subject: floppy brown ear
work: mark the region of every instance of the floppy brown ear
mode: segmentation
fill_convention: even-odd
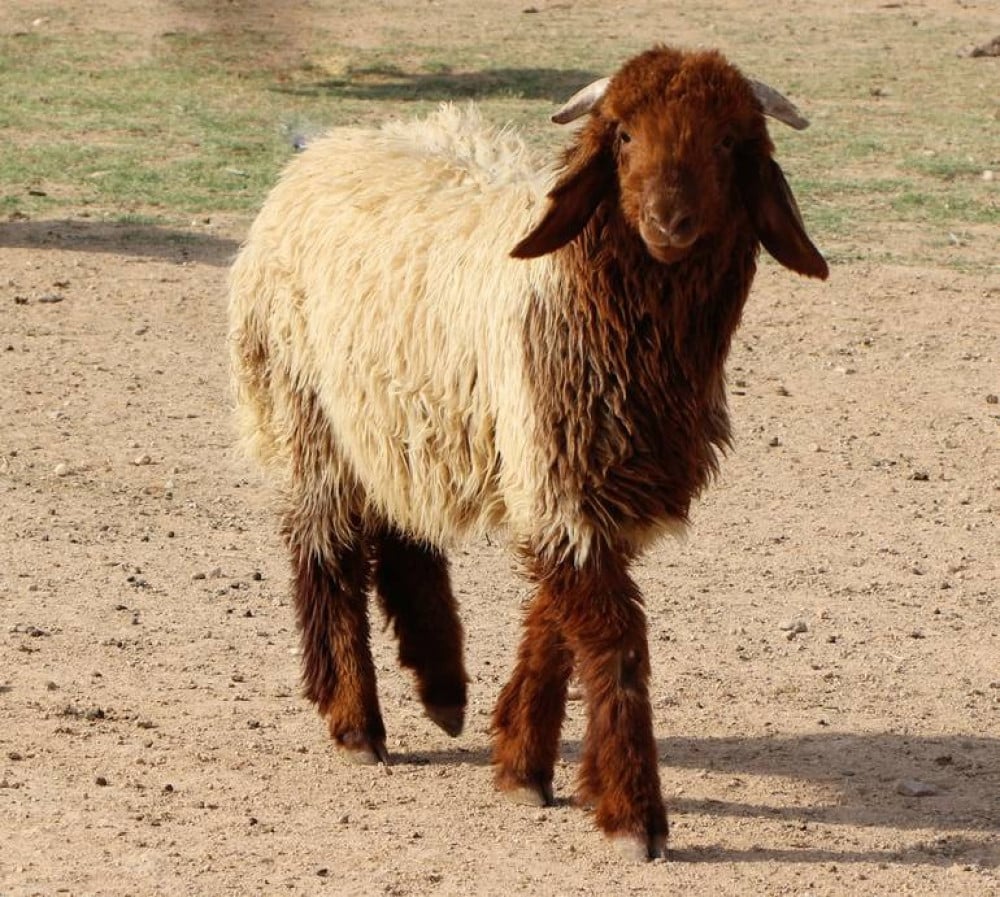
[[[741,187],[746,205],[754,228],[765,249],[782,265],[801,274],[826,280],[829,272],[827,263],[807,234],[795,199],[779,165],[769,157],[757,170],[741,172]]]
[[[579,159],[573,160],[548,195],[549,206],[541,220],[514,248],[510,254],[513,258],[525,259],[538,257],[557,250],[569,242],[581,232],[602,199],[610,193],[614,182],[615,170],[610,150],[604,142],[592,141],[592,148],[578,150]]]

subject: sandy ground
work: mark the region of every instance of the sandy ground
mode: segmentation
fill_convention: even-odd
[[[526,590],[501,545],[473,544],[453,556],[473,686],[466,733],[451,741],[424,718],[385,633],[374,639],[393,766],[358,769],[338,760],[315,713],[299,696],[297,643],[284,558],[267,491],[231,449],[225,362],[224,270],[246,225],[201,229],[197,241],[78,221],[0,223],[0,895],[485,894],[1000,894],[1000,550],[1000,273],[838,264],[828,284],[807,283],[768,262],[761,271],[729,367],[738,444],[719,481],[697,508],[689,540],[659,545],[635,571],[647,598],[654,673],[652,698],[672,834],[670,860],[638,865],[624,863],[569,801],[580,751],[583,705],[570,704],[554,807],[541,810],[508,805],[492,791],[487,727],[492,704],[511,667]]]

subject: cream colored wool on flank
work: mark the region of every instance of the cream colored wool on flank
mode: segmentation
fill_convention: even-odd
[[[554,172],[537,167],[518,136],[484,126],[474,108],[447,105],[424,121],[388,124],[379,130],[338,129],[313,144],[290,163],[266,202],[232,270],[230,308],[233,369],[243,440],[287,492],[299,518],[312,515],[317,547],[333,537],[347,538],[357,514],[371,523],[388,521],[414,537],[445,546],[459,537],[503,527],[538,550],[569,550],[582,560],[594,535],[580,511],[580,497],[552,479],[526,379],[524,324],[530,302],[561,302],[561,272],[553,256],[522,262],[508,254],[540,215]],[[314,394],[322,414],[304,419],[303,396]],[[295,473],[295,443],[306,444]]]

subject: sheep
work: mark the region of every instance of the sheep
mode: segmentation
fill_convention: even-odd
[[[763,113],[800,128],[806,123],[779,93],[746,78],[716,51],[683,51],[657,45],[574,97],[555,119],[585,119],[557,166],[539,166],[515,131],[485,127],[474,107],[445,106],[424,120],[388,123],[377,129],[335,129],[290,162],[263,206],[232,268],[230,286],[232,372],[243,441],[283,495],[282,533],[291,555],[305,694],[325,717],[331,738],[344,755],[360,762],[389,762],[369,642],[367,591],[373,588],[429,718],[451,736],[462,731],[469,679],[445,551],[462,539],[503,530],[534,590],[513,674],[498,697],[492,720],[495,785],[515,801],[549,805],[569,679],[575,670],[587,699],[588,721],[577,795],[605,834],[637,857],[663,856],[668,832],[649,702],[650,666],[644,610],[628,565],[662,534],[684,530],[692,502],[712,478],[731,441],[723,365],[751,285],[761,244],[785,268],[826,279],[828,266],[808,236],[772,148]]]

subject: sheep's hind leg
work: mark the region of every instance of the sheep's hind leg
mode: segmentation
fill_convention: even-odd
[[[625,853],[643,858],[664,856],[668,827],[661,793],[648,687],[650,669],[645,617],[638,589],[627,573],[624,559],[610,549],[595,553],[580,569],[566,564],[552,569],[544,579],[553,593],[562,630],[576,660],[578,673],[588,700],[588,725],[584,743],[579,796],[582,802],[595,804],[595,822]]]
[[[369,563],[366,548],[360,538],[349,545],[318,551],[306,541],[300,541],[290,523],[293,517],[286,518],[286,532],[293,559],[295,599],[301,638],[304,692],[327,720],[331,737],[346,758],[362,764],[387,763],[386,735],[377,697],[375,671],[370,649],[367,598]]]
[[[552,783],[567,695],[567,686],[573,665],[573,658],[560,630],[557,610],[553,605],[554,596],[546,583],[542,581],[526,618],[516,667],[511,678],[500,694],[493,716],[495,781],[497,788],[515,802],[543,806],[553,803]]]
[[[463,661],[463,633],[450,583],[447,560],[444,555],[432,547],[414,541],[387,529],[379,537],[375,546],[375,583],[380,602],[398,640],[400,664],[414,672],[419,696],[428,717],[449,735],[457,736],[463,729],[467,696],[467,676]]]

